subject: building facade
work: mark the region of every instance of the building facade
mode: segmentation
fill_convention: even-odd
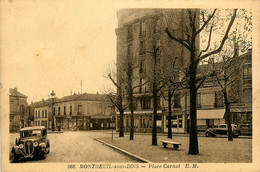
[[[184,38],[188,31],[185,26],[187,23],[188,17],[187,11],[180,9],[173,10],[161,9],[123,9],[118,11],[117,15],[118,19],[118,28],[116,29],[117,41],[117,60],[118,68],[122,68],[120,65],[130,57],[135,66],[139,66],[132,72],[134,77],[133,82],[134,86],[140,85],[140,87],[134,90],[135,103],[134,118],[134,130],[137,132],[152,132],[153,112],[152,79],[150,76],[154,75],[154,58],[153,54],[156,49],[156,56],[157,60],[156,64],[159,69],[156,71],[163,70],[160,72],[166,74],[167,69],[170,69],[174,62],[175,64],[182,66],[187,66],[187,60],[189,54],[185,48],[176,42],[170,40],[166,34],[165,29],[167,27],[171,29],[179,38]],[[165,132],[167,114],[166,107],[164,107],[163,97],[160,92],[158,95],[157,128],[159,132]],[[178,124],[181,123],[176,131],[184,132],[184,125],[180,125],[184,122],[184,113],[180,113],[174,112],[177,116]],[[126,110],[124,118],[124,124],[126,132],[130,130],[130,112]],[[192,10],[192,12],[197,13],[197,10]],[[122,75],[122,72],[118,72],[119,75]]]
[[[89,130],[104,129],[108,129],[112,127],[111,116],[113,112],[111,109],[111,105],[107,95],[103,94],[92,94],[85,93],[81,94],[75,94],[58,99],[58,98],[49,99],[45,101],[36,102],[30,105],[32,107],[34,116],[34,126],[45,126],[49,129],[52,129],[52,123],[54,123],[55,130]]]
[[[118,75],[122,75],[120,63],[121,65],[130,58],[137,68],[133,72],[133,86],[140,85],[134,92],[135,101],[134,118],[134,128],[135,132],[152,132],[153,112],[152,86],[149,76],[153,75],[154,67],[152,57],[153,49],[159,48],[157,56],[159,63],[159,67],[161,71],[161,75],[167,74],[169,68],[174,62],[176,66],[187,67],[189,54],[184,47],[168,39],[165,30],[166,27],[171,28],[179,38],[184,39],[187,32],[184,25],[188,23],[188,18],[185,10],[181,9],[168,10],[156,9],[123,9],[118,11],[118,28],[116,29],[117,41],[117,53]],[[231,79],[231,85],[228,90],[229,96],[237,94],[238,101],[231,104],[232,119],[231,122],[240,125],[246,125],[250,127],[252,124],[252,67],[252,51],[237,57],[242,60],[238,61],[241,70],[238,70]],[[225,124],[225,108],[223,100],[223,94],[219,86],[212,77],[207,79],[198,91],[197,96],[197,123],[198,131],[203,131],[216,125]],[[172,112],[171,119],[168,119],[168,103],[165,97],[167,97],[167,89],[163,88],[158,95],[157,126],[157,132],[168,132],[168,120],[171,120],[172,131],[176,133],[184,133],[189,132],[189,125],[190,121],[189,116],[190,112],[189,97],[189,89],[180,88],[176,91],[173,97]],[[124,114],[124,131],[130,131],[130,111],[126,110]],[[211,70],[210,65],[204,65],[200,64],[198,68],[198,74]],[[119,127],[119,112],[117,112],[117,130]],[[181,73],[177,73],[177,80],[181,78]],[[194,10],[195,13],[199,11]]]
[[[10,132],[14,132],[19,131],[19,129],[24,127],[27,126],[28,126],[28,117],[26,112],[28,104],[27,101],[27,96],[24,95],[18,91],[16,87],[14,89],[12,88],[9,89],[9,103],[10,107],[9,124],[9,130]]]

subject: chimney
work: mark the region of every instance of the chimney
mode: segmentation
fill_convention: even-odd
[[[14,87],[14,91],[18,92],[17,91],[17,87]]]

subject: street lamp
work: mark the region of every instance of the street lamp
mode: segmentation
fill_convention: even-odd
[[[55,94],[53,90],[52,89],[51,97],[51,101],[52,115],[52,131],[54,131],[54,119],[55,113],[54,109],[53,105],[54,107],[54,102]]]

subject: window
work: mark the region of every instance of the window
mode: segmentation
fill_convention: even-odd
[[[127,39],[132,39],[133,37],[132,26],[128,26],[128,32]]]
[[[252,66],[249,64],[245,65],[244,64],[243,71],[243,77],[246,78],[252,77]]]
[[[44,110],[42,110],[42,117],[44,117]]]
[[[145,81],[146,83],[145,79],[140,79],[140,88],[139,93],[145,93],[146,91],[146,86]]]
[[[38,111],[38,117],[40,117],[40,111]]]
[[[66,106],[64,106],[64,115],[66,115]]]
[[[181,106],[180,95],[176,94],[174,96],[174,108],[181,108]]]
[[[21,114],[24,114],[25,110],[24,109],[24,105],[22,105],[21,104],[20,109]]]
[[[98,111],[101,115],[102,113],[102,106],[101,102],[98,106]]]
[[[215,107],[223,107],[224,106],[223,101],[223,95],[221,91],[217,92],[215,92]]]
[[[45,116],[47,119],[47,110],[45,110]]]
[[[149,109],[150,107],[150,98],[148,97],[142,97],[141,99],[140,97],[141,104],[141,108],[144,109]]]
[[[58,115],[60,115],[60,107],[58,107]]]
[[[70,106],[70,115],[72,115],[72,106]]]
[[[156,33],[160,32],[160,20],[158,18],[155,22],[154,29],[155,34]]]
[[[140,42],[140,55],[146,54],[145,53],[145,42],[146,41],[142,40]]]
[[[81,115],[82,113],[82,105],[78,105],[78,114]]]
[[[53,112],[52,112],[55,117],[55,107],[53,107]]]
[[[182,128],[182,120],[179,120],[179,128]]]
[[[140,24],[140,36],[145,36],[146,29],[145,26],[145,21],[142,21]]]
[[[140,63],[139,73],[142,74],[140,73],[145,73],[146,69],[145,70],[146,65],[145,67],[145,61],[143,60],[141,60]]]
[[[252,103],[252,88],[244,88],[243,91],[243,102],[248,103]]]
[[[201,106],[201,94],[197,93],[197,97],[196,95],[197,100],[196,107],[200,108]]]
[[[160,109],[161,107],[160,100],[161,100],[159,95],[157,98],[157,108]],[[158,116],[157,115],[157,117],[158,117]],[[158,120],[158,119],[157,118],[157,120]]]

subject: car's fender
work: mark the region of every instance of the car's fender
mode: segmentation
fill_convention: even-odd
[[[12,151],[11,149],[11,153],[20,154],[20,155],[24,155],[24,153],[20,150],[18,146],[13,146]]]

